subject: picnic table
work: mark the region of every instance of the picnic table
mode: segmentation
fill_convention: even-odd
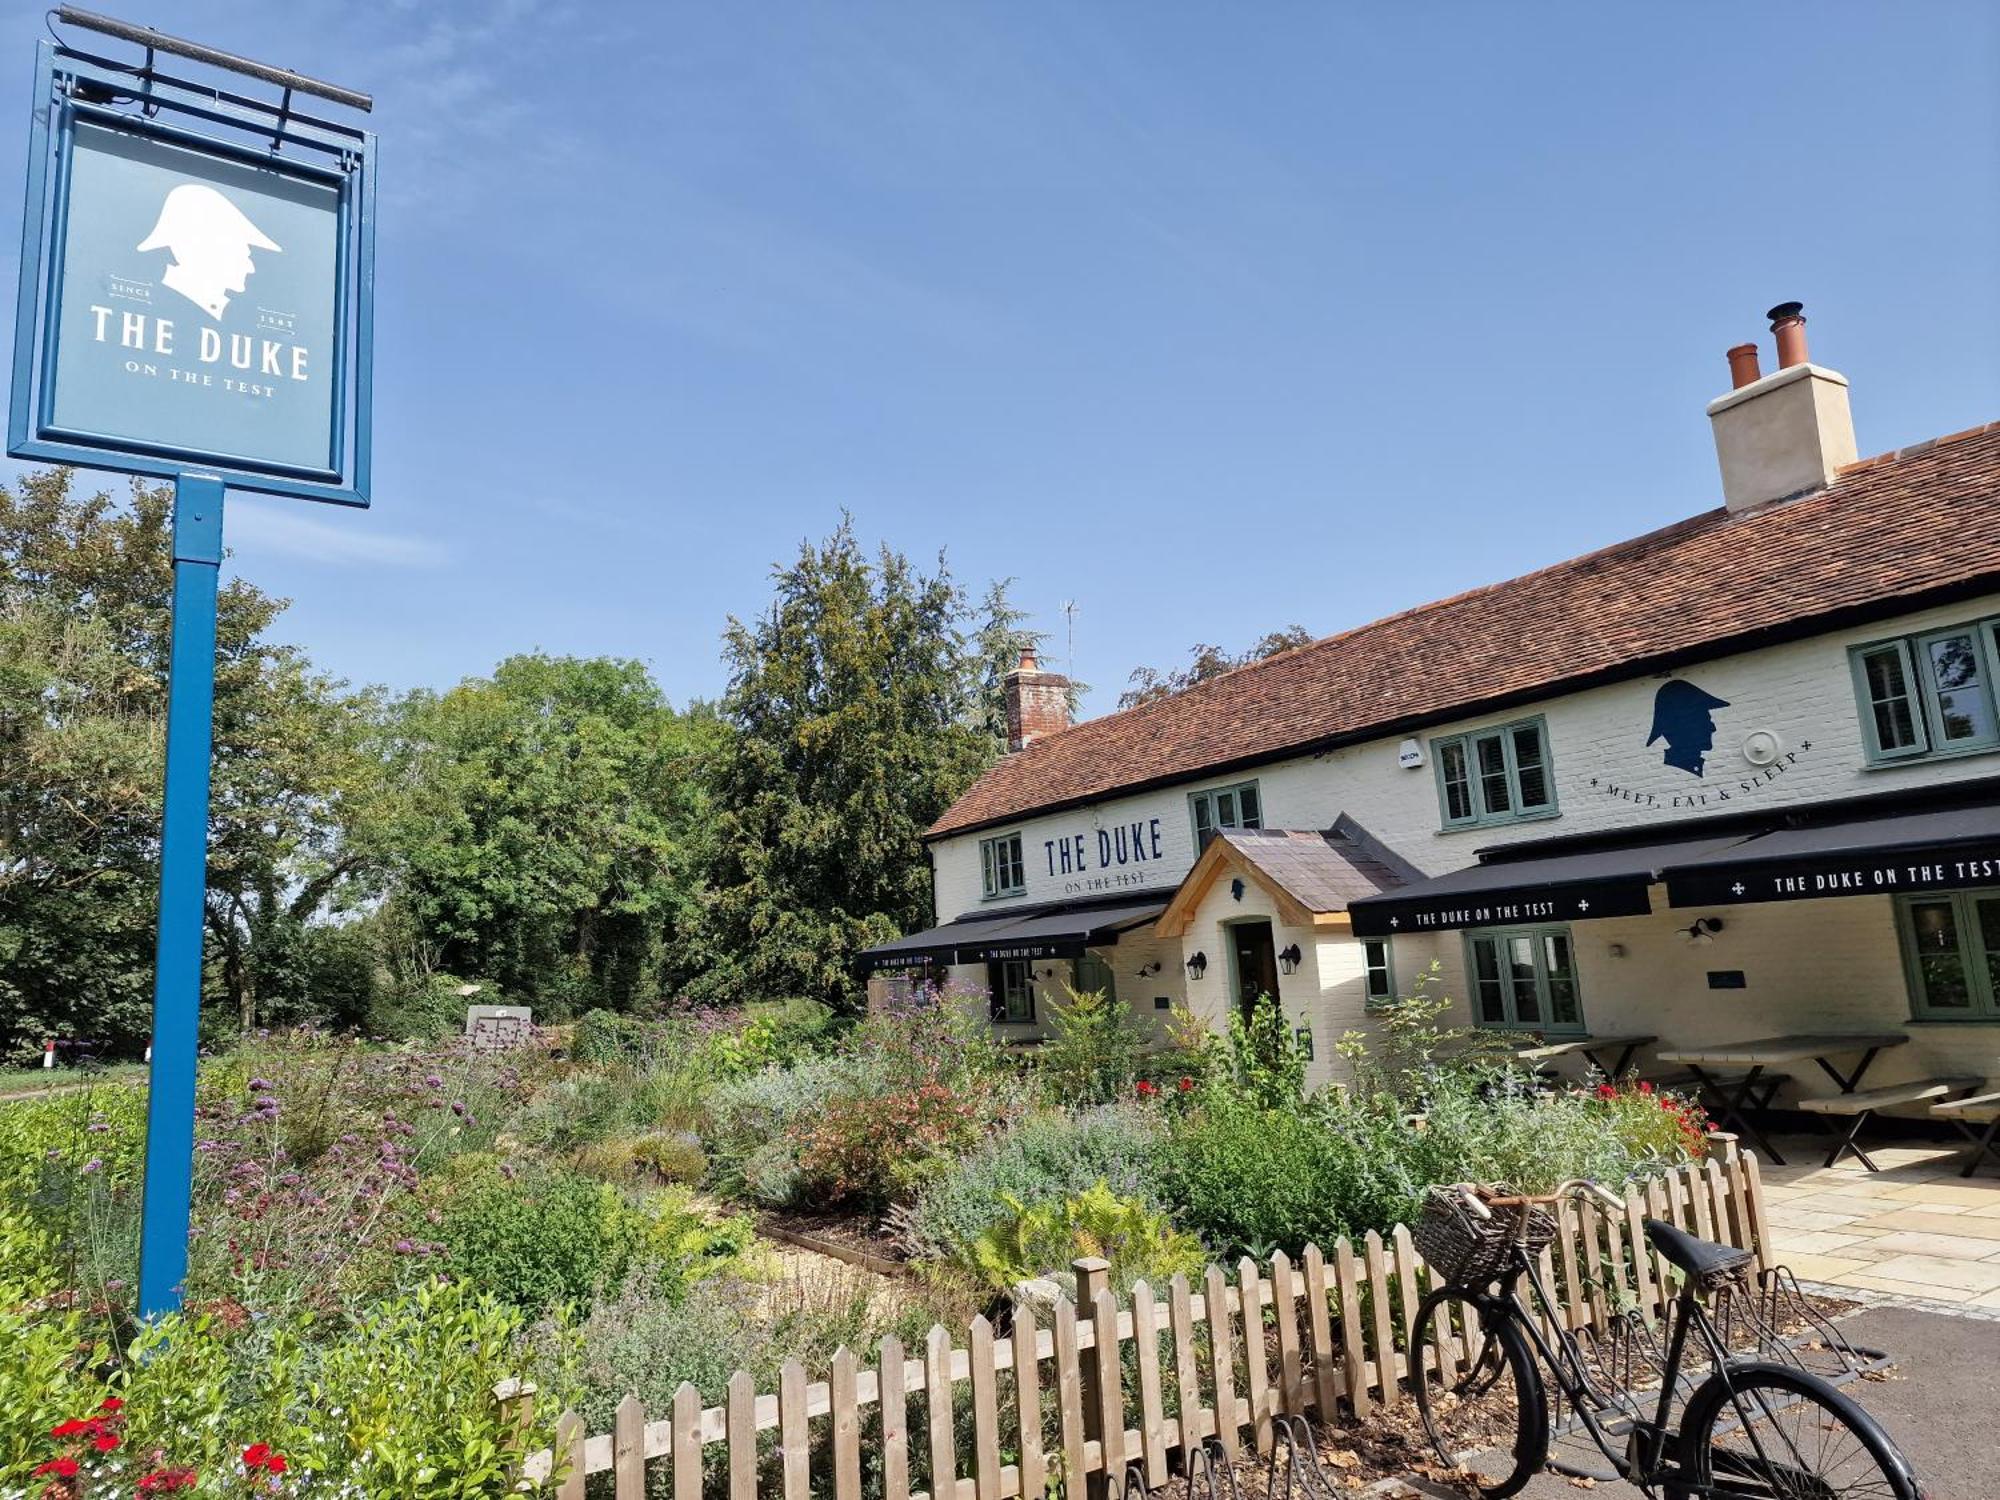
[[[1908,1043],[1908,1036],[1900,1033],[1868,1033],[1864,1034],[1813,1034],[1771,1037],[1733,1043],[1662,1050],[1657,1054],[1661,1061],[1685,1066],[1697,1081],[1716,1118],[1718,1129],[1734,1129],[1751,1139],[1774,1165],[1785,1165],[1784,1159],[1750,1117],[1752,1113],[1767,1110],[1784,1075],[1767,1076],[1767,1069],[1808,1060],[1818,1066],[1844,1094],[1852,1094],[1879,1052]],[[1860,1053],[1860,1062],[1844,1074],[1828,1059]],[[1716,1075],[1712,1069],[1746,1067],[1744,1075],[1730,1080]]]
[[[1585,1035],[1555,1038],[1517,1049],[1517,1056],[1536,1065],[1566,1056],[1581,1055],[1611,1083],[1617,1083],[1631,1071],[1638,1049],[1657,1040],[1655,1035],[1625,1035],[1603,1036]],[[1616,1050],[1616,1062],[1608,1067],[1599,1056],[1600,1052],[1609,1053]]]

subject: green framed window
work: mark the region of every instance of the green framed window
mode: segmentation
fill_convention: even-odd
[[[1897,900],[1898,925],[1913,1016],[1923,1020],[2000,1020],[2000,889],[1901,896]]]
[[[1580,1032],[1584,1025],[1573,943],[1567,925],[1471,930],[1465,935],[1474,1023],[1487,1028]]]
[[[1116,999],[1116,979],[1111,967],[1105,960],[1094,954],[1087,953],[1073,960],[1072,986],[1078,993],[1101,992],[1108,1002]]]
[[[2000,680],[2000,640],[1995,639],[1999,621],[1985,620],[1852,648],[1850,658],[1867,759],[1873,763],[2000,749],[2000,711],[1996,710],[1995,683]]]
[[[1016,832],[982,840],[980,846],[983,894],[987,899],[1024,894],[1026,886],[1021,834]]]
[[[1388,938],[1362,939],[1365,979],[1364,990],[1366,1006],[1373,1007],[1390,1002],[1396,999],[1391,942]]]
[[[989,1019],[997,1023],[1032,1023],[1035,1019],[1035,1005],[1031,963],[1026,960],[1002,960],[989,963]]]
[[[1210,836],[1221,828],[1261,828],[1261,799],[1257,782],[1253,780],[1228,786],[1208,789],[1190,794],[1189,798],[1195,843],[1198,851],[1205,846]]]
[[[1483,826],[1554,816],[1558,812],[1545,720],[1539,716],[1495,727],[1432,740],[1431,748],[1438,784],[1442,826],[1446,829]]]

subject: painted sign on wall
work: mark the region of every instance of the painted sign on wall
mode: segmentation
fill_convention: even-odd
[[[1147,884],[1147,870],[1139,867],[1158,867],[1165,861],[1160,817],[1117,823],[1042,841],[1048,877],[1065,880],[1065,894],[1079,894]]]

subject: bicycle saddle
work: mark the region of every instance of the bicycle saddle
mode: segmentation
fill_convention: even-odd
[[[1708,1288],[1732,1278],[1754,1260],[1754,1252],[1707,1241],[1658,1219],[1646,1218],[1643,1225],[1647,1240],[1665,1259],[1685,1273],[1700,1286]]]

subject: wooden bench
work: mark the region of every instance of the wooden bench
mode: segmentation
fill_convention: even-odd
[[[1883,1108],[1945,1099],[1949,1095],[1968,1092],[1983,1086],[1984,1079],[1973,1077],[1942,1077],[1881,1086],[1869,1089],[1801,1100],[1798,1107],[1811,1114],[1852,1116],[1852,1123],[1845,1137],[1835,1143],[1822,1165],[1829,1168],[1851,1151],[1871,1173],[1880,1170],[1857,1143],[1860,1132],[1877,1111]]]
[[[1951,1120],[1965,1136],[1975,1144],[1960,1174],[1970,1178],[1989,1153],[2000,1163],[2000,1094],[2000,1092],[1990,1092],[1932,1104],[1930,1113],[1935,1117]],[[1985,1124],[1984,1132],[1973,1129],[1975,1124]]]

